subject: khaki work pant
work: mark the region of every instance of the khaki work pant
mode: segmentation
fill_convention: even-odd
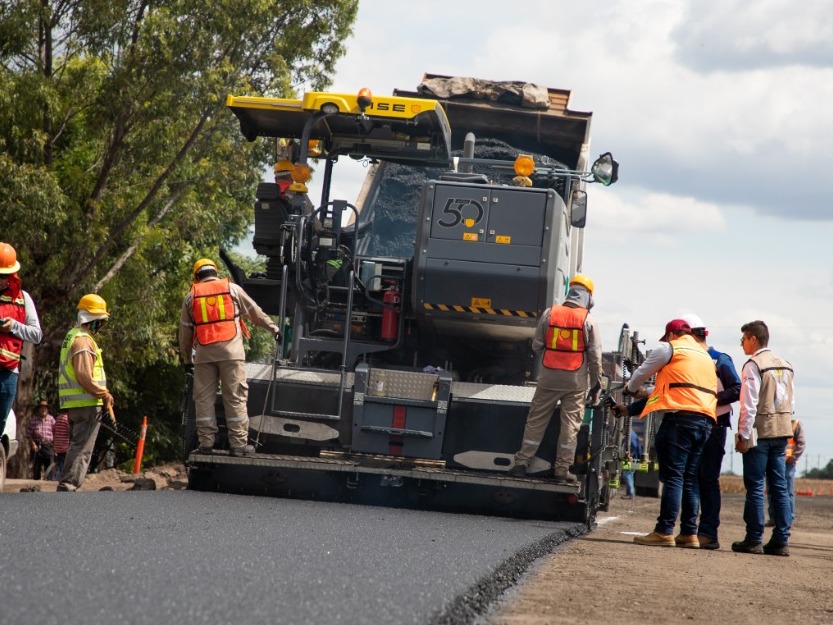
[[[71,408],[67,409],[70,432],[70,446],[65,458],[64,467],[61,474],[60,484],[69,485],[77,489],[85,479],[91,459],[100,425],[97,415],[102,408],[101,406],[89,406],[78,408]]]
[[[235,449],[247,445],[249,421],[247,407],[248,388],[245,371],[245,363],[241,360],[226,360],[222,361],[195,364],[193,392],[194,396],[197,434],[200,447],[213,447],[218,430],[215,411],[215,400],[218,384],[221,390],[228,433],[229,445]]]
[[[569,468],[574,462],[578,434],[583,418],[587,390],[543,388],[539,386],[536,390],[531,403],[526,423],[521,447],[515,456],[515,464],[527,466],[538,449],[556,406],[560,402],[560,412],[561,426],[556,450],[554,468],[555,475],[565,476]]]

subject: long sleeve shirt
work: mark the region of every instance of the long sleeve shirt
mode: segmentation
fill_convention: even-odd
[[[76,336],[70,348],[73,369],[78,382],[86,392],[98,398],[104,399],[108,394],[107,388],[98,384],[93,377],[94,367],[96,359],[96,347],[93,341],[87,336]]]
[[[55,419],[52,415],[48,414],[44,417],[34,416],[28,423],[26,436],[29,440],[39,445],[43,443],[53,443],[54,439],[54,433]]]
[[[68,417],[67,413],[60,413],[56,419],[53,430],[54,446],[54,450],[56,454],[62,454],[68,452],[70,444],[70,437]]]
[[[673,354],[673,348],[669,342],[661,342],[657,347],[650,352],[644,362],[635,370],[626,387],[629,393],[634,393],[664,366],[669,363]]]
[[[36,344],[40,343],[43,335],[37,311],[30,295],[26,291],[20,290],[24,300],[25,319],[22,323],[14,319],[10,319],[11,323],[11,328],[10,333],[14,336],[24,341]],[[19,371],[19,366],[12,371],[16,373]]]
[[[192,313],[193,292],[189,291],[184,300],[181,312],[179,334],[179,345],[182,358],[185,363],[203,363],[230,360],[245,360],[245,352],[241,329],[237,328],[236,334],[231,340],[205,345],[196,344],[195,338],[196,328]],[[231,298],[239,309],[240,315],[248,319],[257,326],[267,328],[274,334],[280,330],[275,323],[240,286],[232,283],[230,287]],[[217,280],[213,277],[205,280]],[[192,356],[194,348],[197,352]]]
[[[740,410],[738,428],[738,434],[744,439],[750,439],[756,418],[761,386],[761,375],[757,365],[750,359],[743,366],[741,375],[742,383],[740,395]],[[754,356],[769,348],[763,348],[756,351]],[[789,411],[794,413],[794,396],[793,403]]]
[[[709,346],[708,351],[715,363],[717,376],[720,383],[717,395],[717,404],[718,408],[717,425],[724,427],[731,427],[730,417],[732,413],[731,404],[738,401],[740,395],[741,381],[730,356]]]
[[[602,370],[602,355],[601,336],[592,314],[588,313],[585,319],[584,330],[586,339],[585,346],[584,362],[580,368],[575,371],[569,371],[550,369],[543,366],[538,379],[538,385],[544,388],[553,387],[561,387],[565,384],[573,385],[577,388],[596,388],[600,385]],[[534,353],[540,358],[545,350],[545,340],[547,331],[549,327],[550,307],[543,312],[537,325],[531,346]]]
[[[806,439],[803,424],[797,420],[795,422],[794,438],[795,444],[792,457],[791,458],[793,462],[796,462],[804,452],[806,445]]]

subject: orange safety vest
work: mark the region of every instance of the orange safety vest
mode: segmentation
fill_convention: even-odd
[[[787,442],[786,453],[786,459],[788,459],[794,455],[795,447],[796,446],[795,435],[798,425],[798,421],[794,420],[792,424],[792,428],[793,436],[789,438]]]
[[[585,340],[584,326],[588,311],[584,308],[560,305],[551,307],[549,319],[549,325],[545,337],[545,350],[543,358],[543,364],[546,368],[571,371],[578,370],[584,362]]]
[[[8,288],[0,294],[0,319],[11,318],[21,323],[25,323],[25,302],[22,292],[19,287],[19,280],[15,274],[10,279]],[[9,333],[3,332],[0,336],[0,367],[13,370],[19,366],[23,340]]]
[[[192,306],[192,314],[196,328],[196,339],[200,345],[207,345],[215,343],[228,341],[236,336],[238,322],[243,327],[237,308],[231,296],[230,285],[230,280],[226,278],[192,284],[191,291],[193,295]]]
[[[716,421],[717,391],[717,379],[714,363],[707,351],[703,348],[688,334],[670,341],[673,351],[671,359],[657,374],[655,389],[647,401],[641,416],[657,411],[689,411],[699,413],[709,417]]]

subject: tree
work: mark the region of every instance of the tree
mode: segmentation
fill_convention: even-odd
[[[815,468],[810,470],[805,473],[804,477],[812,479],[833,479],[833,460],[832,458],[824,468]]]
[[[24,424],[34,397],[56,399],[55,375],[61,340],[75,320],[75,304],[84,293],[97,292],[107,300],[113,320],[102,338],[110,385],[122,411],[137,421],[157,408],[168,416],[179,401],[168,387],[153,395],[162,405],[140,405],[147,373],[168,382],[177,365],[176,329],[182,297],[188,288],[192,261],[239,242],[252,221],[252,194],[271,155],[263,143],[246,143],[224,101],[229,93],[289,97],[302,85],[321,90],[327,85],[356,15],[358,0],[168,0],[15,0],[0,7],[0,234],[18,250],[24,288],[34,297],[44,330],[44,342],[30,353],[19,383],[17,407]]]

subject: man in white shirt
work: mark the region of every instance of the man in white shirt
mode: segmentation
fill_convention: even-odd
[[[791,419],[794,412],[793,366],[768,350],[769,329],[763,321],[757,320],[743,325],[741,343],[745,354],[751,357],[743,367],[741,375],[740,414],[735,449],[743,454],[744,482],[747,491],[744,510],[746,533],[744,540],[733,543],[732,550],[736,552],[789,556],[788,542],[791,524],[789,498],[785,473],[785,462],[787,442],[792,435]],[[768,487],[773,509],[774,528],[769,542],[763,546],[765,501],[764,486]]]

